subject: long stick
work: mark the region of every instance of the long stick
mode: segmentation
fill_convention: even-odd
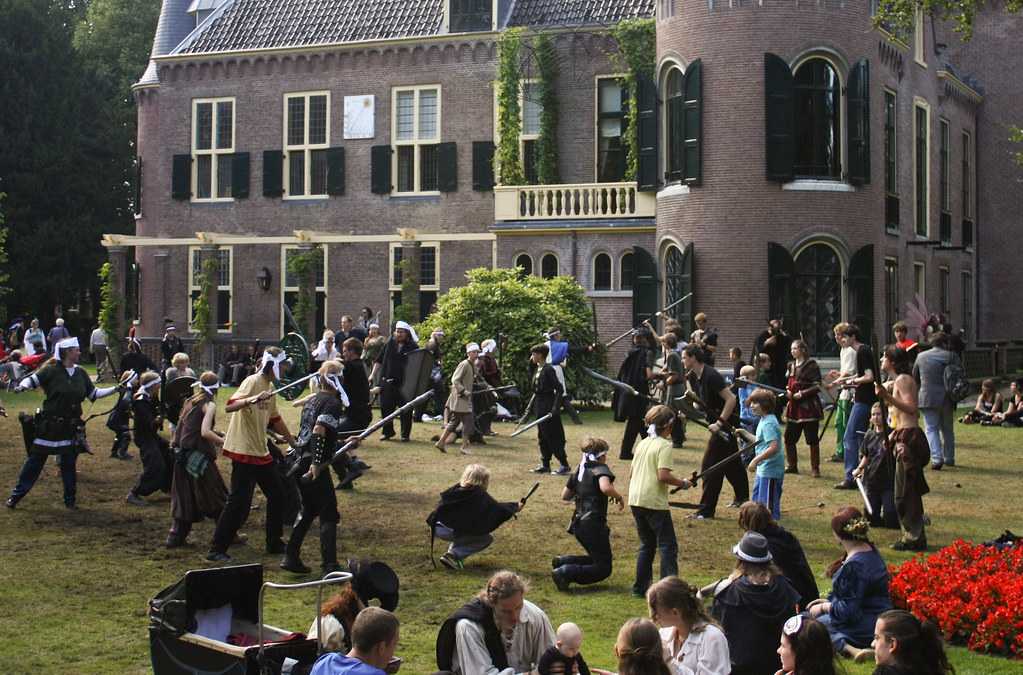
[[[536,492],[540,485],[540,481],[534,482],[534,484],[524,497],[519,501],[524,506],[530,497]]]
[[[658,318],[664,315],[668,311],[686,300],[694,294],[690,293],[665,307],[661,310],[654,313],[651,318]],[[637,328],[632,328],[608,342],[604,347],[610,347],[631,334],[638,330],[638,326]]]
[[[357,435],[356,439],[361,441],[397,417],[433,396],[433,390],[429,390],[398,408],[390,414],[382,418]],[[331,463],[341,455],[356,446],[357,440],[350,440],[335,452],[329,463]]]
[[[516,422],[516,426],[520,425],[528,418],[532,411],[532,406],[535,399],[535,391],[528,400],[523,411],[521,416]]]
[[[677,410],[685,416],[686,418],[699,426],[709,430],[710,424],[705,419],[701,418],[695,410],[685,402],[685,396],[675,397]],[[716,435],[726,441],[731,441],[731,435],[723,430],[719,429]]]
[[[276,389],[271,391],[269,395],[274,395],[278,394],[283,391],[304,383],[318,376],[318,373],[312,373],[295,381]]]
[[[516,430],[511,433],[509,437],[514,437],[552,418],[554,413],[548,413],[543,416],[527,425]]]
[[[788,390],[749,380],[745,378],[736,378],[735,382],[742,385],[751,386],[757,388],[762,388],[780,395],[788,395]]]
[[[871,505],[863,482],[861,478],[857,477],[855,480],[858,489],[863,499],[866,512],[870,515],[873,515],[873,509]]]
[[[709,474],[714,472],[737,458],[743,453],[748,450],[751,444],[741,444],[739,449],[720,461],[716,463],[699,473],[695,473],[689,480],[692,485]],[[670,492],[675,493],[683,488],[677,487]]]
[[[518,385],[511,384],[498,387],[489,387],[485,389],[476,390],[471,393],[476,394],[486,393],[497,392],[516,387]]]

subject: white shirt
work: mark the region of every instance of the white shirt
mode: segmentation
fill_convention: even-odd
[[[690,632],[677,651],[674,651],[675,627],[669,627],[660,629],[665,661],[673,675],[728,675],[731,671],[730,655],[727,640],[724,634],[718,627],[711,624],[705,624],[703,630]]]
[[[855,375],[857,371],[856,356],[856,350],[851,347],[842,347],[840,354],[840,373],[842,377],[850,375]],[[852,400],[854,395],[854,389],[842,389],[840,396],[840,400]]]
[[[329,352],[326,349],[325,343],[321,340],[314,351],[312,352],[312,356],[315,361],[340,360],[340,355],[333,343]]]
[[[542,609],[525,599],[520,619],[513,630],[510,645],[505,637],[506,651],[509,667],[500,671],[494,665],[485,644],[483,629],[480,625],[467,619],[460,620],[455,626],[455,652],[453,656],[452,671],[455,675],[514,675],[531,672],[539,662],[542,655],[555,641],[555,634],[549,619]]]
[[[92,331],[90,338],[90,347],[101,346],[106,346],[106,338],[105,331],[101,328],[97,328]]]

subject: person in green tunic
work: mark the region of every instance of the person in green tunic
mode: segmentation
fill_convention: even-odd
[[[76,461],[78,454],[85,452],[85,428],[82,419],[82,402],[87,398],[92,401],[115,393],[120,387],[96,388],[87,373],[77,366],[81,352],[77,338],[65,338],[56,345],[53,358],[36,372],[22,380],[15,389],[15,393],[41,387],[46,395],[40,412],[35,417],[36,436],[11,495],[4,504],[12,510],[31,489],[39,477],[48,456],[52,454],[60,456],[60,468],[64,489],[64,501],[67,508],[76,509]]]

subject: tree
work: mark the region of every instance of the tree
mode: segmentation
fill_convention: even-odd
[[[931,14],[943,20],[951,20],[956,30],[964,40],[971,40],[977,13],[988,4],[985,0],[879,0],[878,10],[874,18],[875,25],[884,25],[901,34],[906,34],[912,31],[918,10]],[[999,4],[1009,13],[1016,13],[1023,9],[1023,0],[1001,0]]]
[[[6,242],[8,233],[7,229],[4,225],[3,201],[6,195],[0,191],[0,303],[6,297],[10,290],[7,284],[9,280],[9,275],[7,271],[7,266],[9,261],[6,250]],[[6,324],[7,316],[5,304],[0,304],[0,327]]]
[[[557,277],[550,279],[520,274],[520,269],[499,269],[477,268],[466,273],[468,284],[450,290],[438,299],[438,307],[417,330],[422,335],[429,335],[434,329],[443,328],[448,349],[443,350],[444,369],[449,374],[464,357],[464,344],[501,336],[504,344],[500,354],[504,380],[516,383],[522,392],[530,391],[528,361],[530,347],[544,340],[543,332],[556,325],[573,345],[591,344],[594,340],[592,309],[581,286],[572,277]],[[604,367],[603,351],[570,357],[566,374],[569,389],[577,399],[592,401],[605,400],[607,391],[579,370],[581,366]]]

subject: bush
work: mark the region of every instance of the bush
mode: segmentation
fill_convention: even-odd
[[[927,557],[919,556],[892,570],[893,575],[890,590],[895,606],[909,610],[921,619],[934,621],[948,641],[965,645],[972,651],[993,653],[1016,657],[1023,657],[1023,545],[1001,550],[992,546],[977,545],[957,539],[953,544]]]
[[[515,383],[527,398],[532,388],[528,374],[529,349],[535,344],[544,341],[543,333],[552,326],[558,326],[572,346],[583,346],[595,342],[592,310],[581,286],[570,277],[557,277],[547,280],[523,274],[521,269],[495,269],[477,268],[467,272],[468,284],[450,290],[438,299],[438,308],[418,329],[422,340],[438,327],[445,332],[444,369],[449,375],[465,356],[464,344],[502,336],[501,364],[503,378],[506,383]],[[570,356],[566,373],[567,386],[576,399],[593,403],[605,400],[608,394],[605,388],[580,371],[580,367],[603,368],[606,360],[602,351]]]

